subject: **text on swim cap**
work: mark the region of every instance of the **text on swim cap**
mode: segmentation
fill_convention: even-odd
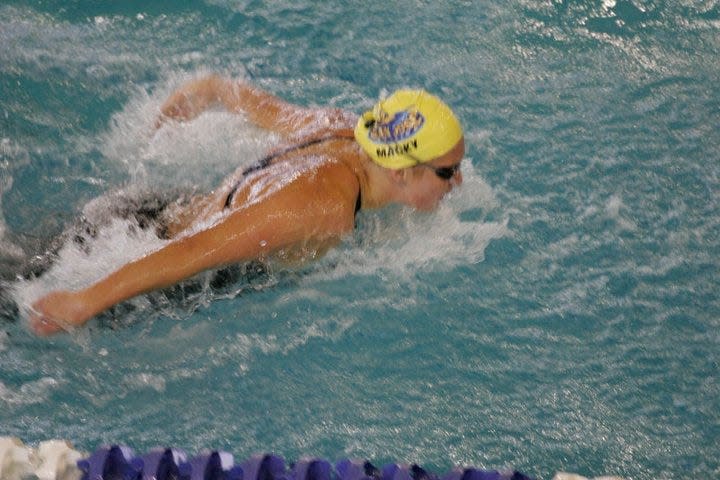
[[[379,157],[387,157],[397,155],[402,155],[410,153],[411,148],[416,150],[418,145],[417,140],[411,140],[413,141],[402,144],[389,145],[386,147],[376,149],[376,155]]]

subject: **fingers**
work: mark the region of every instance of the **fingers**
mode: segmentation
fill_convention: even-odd
[[[168,120],[168,116],[163,113],[161,113],[156,119],[154,125],[154,130],[156,131],[160,129]]]
[[[63,329],[60,325],[54,321],[44,316],[40,315],[35,317],[31,317],[30,322],[30,328],[36,335],[41,336],[48,336],[57,333]]]
[[[30,329],[37,335],[42,336],[47,336],[58,332],[61,330],[61,326],[57,322],[53,321],[45,311],[44,305],[47,297],[46,297],[36,302],[31,306],[29,322]]]
[[[74,296],[72,292],[59,291],[50,293],[34,303],[30,309],[29,327],[36,334],[42,336],[46,336],[63,331],[70,331],[77,322],[74,310],[75,305]]]
[[[169,122],[184,122],[192,119],[196,114],[193,109],[192,106],[187,103],[187,99],[182,99],[182,104],[180,100],[175,104],[170,104],[162,107],[158,116],[155,121],[154,126],[155,132]]]

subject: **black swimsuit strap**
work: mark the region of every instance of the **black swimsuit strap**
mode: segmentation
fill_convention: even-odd
[[[359,189],[355,207],[354,212],[354,216],[358,215],[357,214],[360,210],[362,206],[362,200],[361,193],[360,189]]]
[[[272,153],[264,157],[254,164],[248,167],[241,173],[242,177],[234,184],[227,197],[223,208],[227,209],[231,204],[234,196],[244,179],[244,177],[250,173],[264,169],[271,165],[272,161],[290,152],[303,149],[313,145],[319,144],[327,141],[339,139],[350,139],[354,140],[354,137],[342,135],[335,134],[309,140],[305,142],[291,146],[282,150]],[[355,213],[360,209],[361,202],[359,194],[357,199]]]

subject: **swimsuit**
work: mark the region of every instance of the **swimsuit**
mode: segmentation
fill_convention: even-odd
[[[261,159],[258,162],[242,171],[242,177],[234,184],[225,200],[223,209],[226,209],[230,207],[234,196],[243,181],[245,176],[253,172],[264,169],[271,165],[272,161],[288,153],[306,148],[310,146],[322,143],[330,140],[343,139],[354,140],[354,136],[348,136],[336,134],[330,135],[314,139],[298,144],[289,147],[279,151],[272,153]],[[357,214],[361,207],[361,193],[359,189],[354,214]]]

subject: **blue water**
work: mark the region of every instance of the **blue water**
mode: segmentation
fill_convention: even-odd
[[[135,2],[4,2],[0,8],[0,256],[5,295],[0,324],[0,435],[16,435],[28,443],[61,437],[86,450],[119,441],[140,451],[167,444],[195,452],[205,448],[225,448],[240,458],[270,450],[291,459],[309,456],[415,462],[439,472],[456,465],[517,469],[547,480],[559,469],[588,475],[615,474],[634,479],[720,478],[720,274],[720,179],[720,4],[715,1],[455,1],[341,2],[183,1],[164,6]],[[236,167],[259,157],[274,140],[237,117],[212,111],[189,124],[150,133],[160,104],[182,82],[211,70],[247,79],[289,100],[308,105],[333,105],[360,112],[385,92],[404,86],[429,88],[455,107],[466,129],[465,183],[431,216],[398,209],[361,214],[357,234],[322,261],[301,269],[248,276],[221,290],[209,289],[206,275],[180,289],[142,297],[109,312],[72,335],[39,340],[27,332],[24,308],[44,290],[82,284],[154,246],[154,241],[118,222],[108,225],[87,254],[67,248],[47,275],[33,281],[15,279],[19,266],[109,191],[174,187],[207,189]]]

